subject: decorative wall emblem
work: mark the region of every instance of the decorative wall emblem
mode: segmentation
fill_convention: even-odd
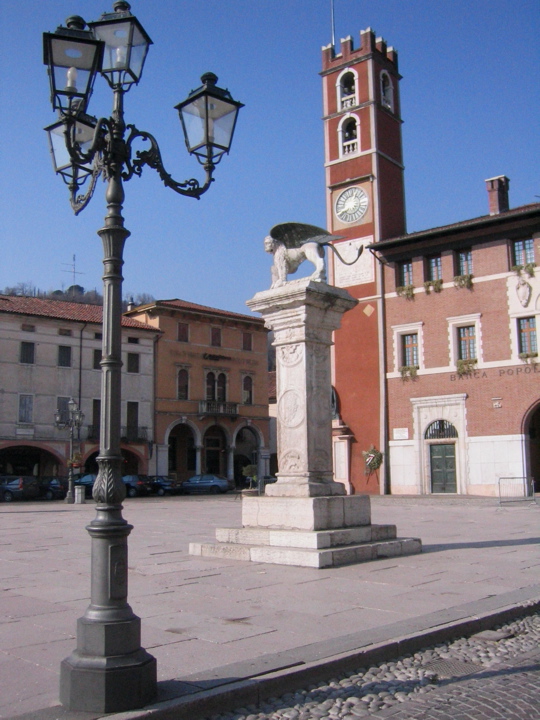
[[[527,307],[529,303],[531,296],[532,292],[532,288],[530,284],[521,277],[519,277],[516,287],[516,292],[518,299],[520,303],[523,307]]]
[[[300,452],[296,450],[289,450],[282,455],[279,462],[279,466],[281,471],[286,472],[298,472],[302,470],[302,457]]]
[[[281,346],[278,350],[280,361],[282,365],[289,367],[296,365],[302,360],[303,354],[303,346],[299,344],[293,344],[291,345]]]
[[[279,419],[283,425],[290,428],[294,428],[301,424],[305,416],[301,397],[297,391],[292,389],[284,392],[278,402],[278,415]]]

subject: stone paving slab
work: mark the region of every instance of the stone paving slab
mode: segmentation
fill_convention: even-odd
[[[293,672],[282,668],[319,666],[338,656],[381,644],[394,649],[399,638],[429,637],[430,628],[452,628],[479,616],[540,597],[539,575],[540,559],[539,522],[540,506],[520,504],[499,507],[494,499],[437,498],[372,498],[372,522],[397,525],[399,534],[422,538],[424,554],[323,570],[189,557],[188,542],[212,540],[217,526],[240,526],[241,504],[232,495],[213,497],[140,498],[126,501],[124,515],[135,527],[129,539],[130,603],[143,622],[143,641],[158,660],[160,699],[173,703],[173,697],[199,693],[193,680],[220,683],[213,691],[223,704],[224,684],[275,670],[277,683]],[[91,718],[88,713],[67,713],[57,705],[59,660],[74,649],[76,621],[88,606],[90,540],[84,528],[94,516],[93,504],[35,503],[0,504],[0,670],[3,680],[0,698],[0,718],[9,718],[35,711],[35,718]],[[226,686],[229,697],[255,692],[248,680],[249,688]]]

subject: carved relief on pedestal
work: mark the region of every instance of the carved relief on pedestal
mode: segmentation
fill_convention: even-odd
[[[299,344],[293,344],[291,345],[282,346],[278,348],[278,355],[279,361],[283,366],[291,367],[298,364],[303,359],[303,346]]]
[[[288,450],[279,457],[279,465],[281,473],[296,472],[301,472],[303,469],[303,461],[301,453],[296,450]]]
[[[305,415],[305,409],[300,394],[295,390],[289,389],[282,394],[278,401],[278,418],[282,425],[290,428],[294,428],[298,426],[304,421]]]

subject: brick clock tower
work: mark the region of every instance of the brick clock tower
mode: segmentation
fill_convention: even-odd
[[[323,48],[323,82],[325,163],[327,194],[327,224],[330,232],[341,238],[333,244],[346,261],[354,259],[358,247],[406,233],[398,65],[396,51],[368,29],[360,33],[361,46],[354,50],[351,36],[342,40],[339,54],[332,45]],[[329,281],[349,291],[359,302],[357,307],[344,315],[341,329],[335,333],[333,381],[336,392],[336,417],[334,421],[334,460],[336,480],[345,482],[351,492],[380,493],[385,489],[384,464],[379,471],[366,476],[363,452],[373,447],[385,453],[387,444],[383,410],[386,402],[385,391],[384,341],[382,309],[383,277],[378,261],[370,251],[365,249],[358,262],[350,266],[343,264],[329,252]]]

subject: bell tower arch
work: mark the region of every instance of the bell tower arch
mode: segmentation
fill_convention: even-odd
[[[332,234],[341,237],[335,243],[346,260],[354,259],[358,247],[406,233],[399,83],[398,53],[369,28],[360,32],[360,46],[355,50],[351,36],[341,40],[340,52],[332,44],[322,48],[322,65],[327,226]],[[335,333],[333,381],[340,402],[341,420],[353,435],[348,478],[355,492],[379,493],[384,485],[384,472],[381,471],[380,486],[374,486],[375,480],[364,474],[364,459],[362,453],[373,445],[386,452],[384,339],[382,306],[383,278],[374,255],[366,250],[354,266],[343,265],[329,253],[329,281],[348,290],[360,303],[343,317],[341,329]]]

